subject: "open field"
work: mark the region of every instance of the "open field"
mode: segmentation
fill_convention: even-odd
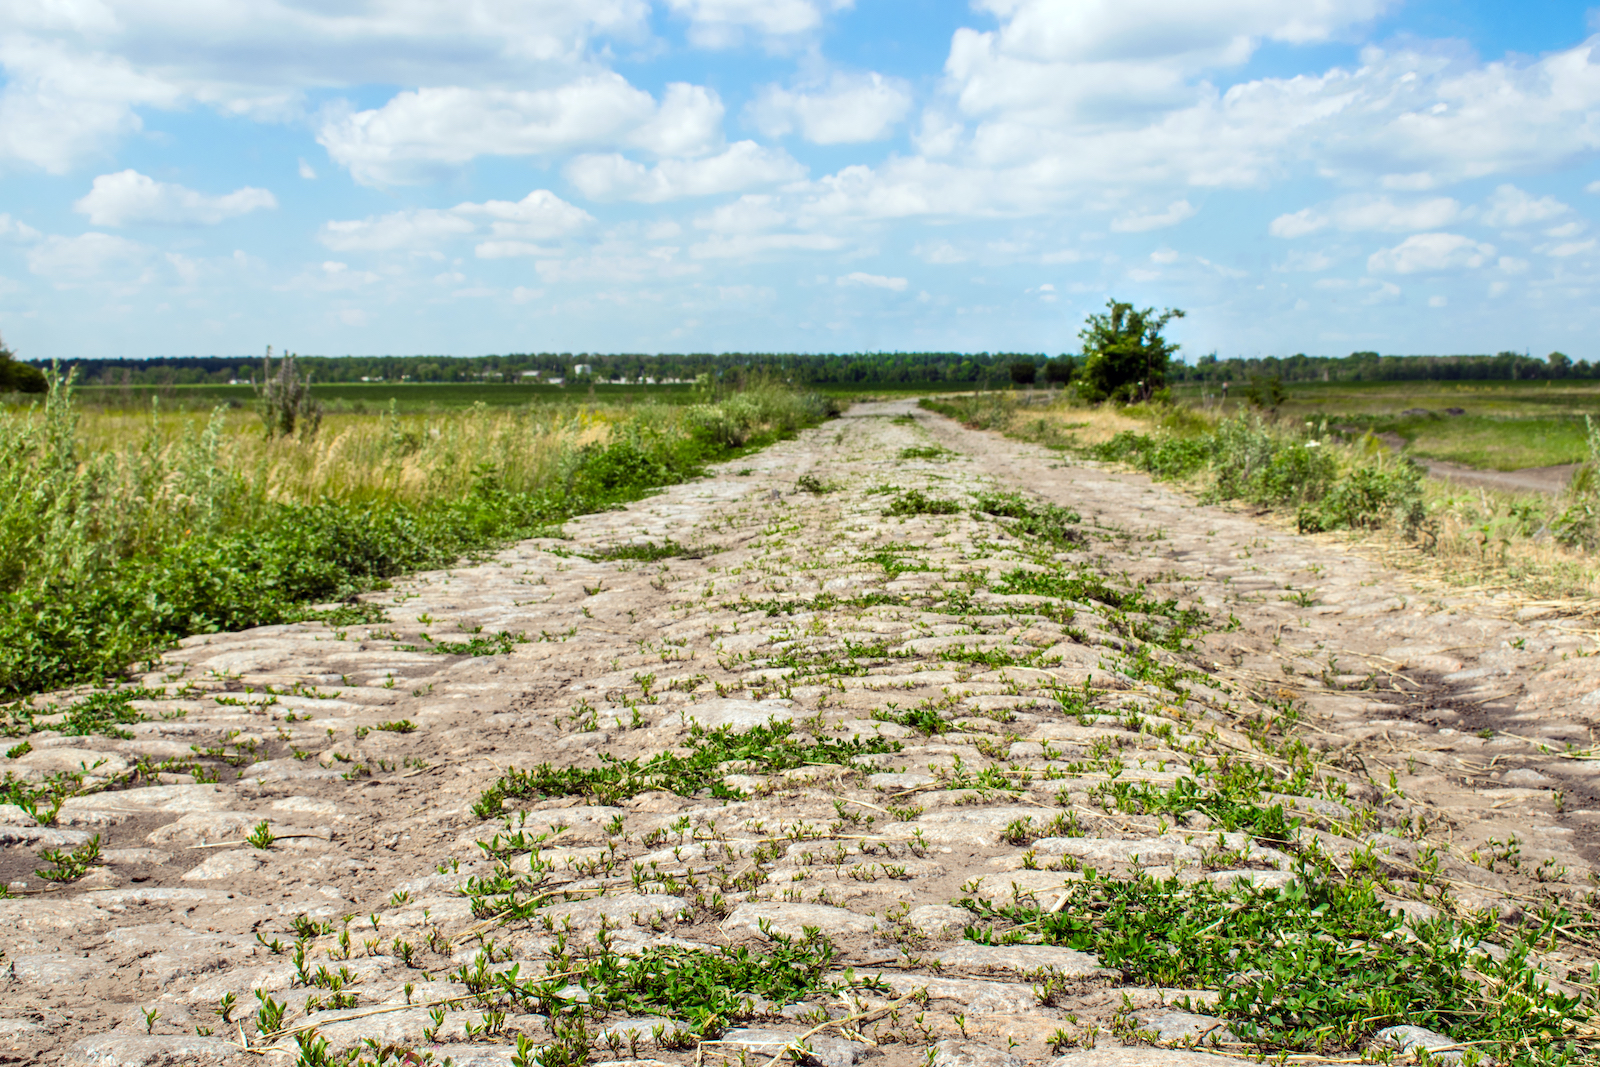
[[[1501,471],[1581,462],[1587,455],[1584,415],[1600,419],[1600,382],[1582,381],[1286,383],[1287,401],[1280,409],[1280,416],[1381,434],[1398,433],[1415,455]],[[1222,410],[1214,389],[1186,383],[1174,389],[1174,399],[1210,412]],[[1234,383],[1227,411],[1244,410],[1243,383]],[[1402,411],[1426,408],[1428,415],[1406,416]],[[1445,415],[1449,408],[1463,409],[1464,415]]]
[[[117,688],[54,694],[10,707],[4,871],[18,899],[0,900],[8,972],[0,1007],[18,1061],[124,1064],[533,1067],[816,1063],[830,1067],[1238,1067],[1253,1063],[1414,1062],[1402,1049],[1455,1047],[1511,1067],[1575,1067],[1595,1061],[1600,797],[1594,763],[1600,659],[1591,623],[1476,594],[1437,594],[1344,549],[1122,471],[962,426],[899,401],[867,405],[656,494],[352,599],[340,616],[191,637]]]
[[[704,392],[692,384],[626,385],[576,383],[559,386],[485,383],[313,383],[313,393],[331,413],[374,414],[387,410],[392,400],[399,410],[407,412],[456,410],[480,404],[493,408],[578,404],[628,405],[644,403],[689,404],[704,401]],[[250,385],[180,385],[79,386],[76,390],[79,402],[85,406],[130,411],[147,411],[153,399],[169,409],[188,411],[208,410],[220,404],[247,409],[256,401]],[[838,397],[919,395],[972,389],[970,383],[892,384],[859,385],[826,384],[808,388],[821,395]],[[12,403],[26,405],[30,398],[13,396]]]

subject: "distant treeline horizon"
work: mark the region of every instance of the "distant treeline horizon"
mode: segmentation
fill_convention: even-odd
[[[1079,363],[1079,354],[926,352],[918,353],[798,354],[772,353],[682,354],[520,353],[473,356],[296,356],[300,365],[317,383],[402,382],[433,383],[499,382],[528,384],[549,378],[640,381],[692,381],[704,373],[723,381],[761,375],[808,385],[906,385],[947,383],[998,384],[1010,381],[1010,365],[1026,361],[1042,367],[1053,359]],[[1386,355],[1364,350],[1340,357],[1297,355],[1223,359],[1208,353],[1193,363],[1172,362],[1168,382],[1247,382],[1253,377],[1277,378],[1285,382],[1316,382],[1586,379],[1600,378],[1600,365],[1553,352],[1543,359],[1506,351],[1493,355]],[[246,355],[73,360],[61,363],[62,370],[75,369],[79,385],[218,385],[263,379],[263,359]]]

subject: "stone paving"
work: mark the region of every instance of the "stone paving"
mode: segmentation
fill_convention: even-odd
[[[1543,901],[1584,904],[1594,887],[1600,784],[1592,730],[1600,716],[1600,669],[1594,625],[1423,590],[1326,540],[1306,539],[1127,474],[970,430],[900,403],[857,405],[845,417],[624,509],[568,522],[564,539],[539,539],[366,596],[389,620],[340,626],[308,623],[189,638],[141,681],[154,690],[128,740],[35,733],[4,769],[22,779],[78,769],[104,788],[67,799],[51,826],[0,807],[8,899],[0,901],[0,1053],[11,1062],[129,1065],[295,1062],[311,1025],[335,1054],[370,1040],[472,1065],[517,1063],[519,1032],[538,1049],[563,1039],[550,1012],[481,997],[484,974],[543,976],[577,953],[748,948],[756,954],[822,934],[835,948],[830,985],[793,1004],[752,995],[713,1039],[697,1039],[671,1011],[593,1020],[590,1061],[763,1064],[793,1054],[824,1065],[1184,1067],[1242,1062],[1251,1048],[1206,1010],[1216,993],[1141,985],[1089,953],[1047,944],[982,945],[963,935],[983,904],[1058,906],[1087,875],[1281,887],[1301,876],[1294,853],[1312,840],[1337,871],[1370,864],[1392,880],[1392,907],[1419,921],[1454,903],[1514,921]],[[1317,773],[1341,795],[1273,796],[1303,821],[1290,842],[1219,829],[1203,811],[1152,814],[1106,802],[1117,787],[1169,789],[1203,763],[1227,756],[1270,771],[1287,767],[1283,737],[1260,727],[1292,703],[1305,713],[1291,733],[1316,751]],[[508,771],[691,754],[708,730],[765,728],[781,743],[829,740],[842,755],[780,768],[759,753],[716,767],[717,789],[677,794],[665,780],[622,794],[482,797]],[[988,492],[1079,512],[1076,540],[1043,541],[1023,523],[973,507]],[[1052,597],[1011,576],[1082,565],[1144,601]],[[101,862],[60,886],[40,880],[41,850],[78,848],[96,836]],[[1580,942],[1538,957],[1560,982],[1593,964]],[[609,558],[619,546],[671,545],[671,557]],[[1382,1037],[1401,1050],[1440,1038],[1399,1028]],[[138,765],[199,759],[187,771],[136,776]],[[1210,619],[1184,648],[1181,608]]]

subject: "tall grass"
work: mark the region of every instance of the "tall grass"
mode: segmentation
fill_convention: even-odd
[[[265,436],[251,414],[219,408],[208,418],[161,413],[84,413],[74,403],[71,382],[56,380],[41,404],[0,412],[0,694],[24,693],[119,673],[131,660],[192,633],[277,622],[303,616],[306,604],[342,599],[407,570],[443,565],[472,552],[695,475],[704,463],[785,436],[830,414],[829,401],[767,384],[688,406],[541,406],[518,410],[475,408],[443,414],[330,415],[315,440]]]
[[[978,427],[1146,471],[1160,479],[1183,482],[1208,501],[1236,501],[1279,512],[1302,532],[1350,531],[1354,539],[1405,551],[1388,555],[1456,584],[1472,582],[1536,597],[1594,598],[1600,591],[1600,425],[1586,424],[1589,457],[1562,496],[1501,493],[1428,480],[1423,469],[1368,435],[1350,439],[1329,432],[1328,419],[1311,424],[1241,412],[1225,419],[1191,409],[1146,405],[1088,408],[1061,401],[1040,404],[1004,394],[982,394],[949,402],[924,401],[924,405]]]

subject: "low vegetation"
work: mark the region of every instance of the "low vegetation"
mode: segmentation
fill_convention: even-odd
[[[944,401],[924,400],[923,406],[976,426],[1092,458],[1119,463],[1189,486],[1208,502],[1231,501],[1280,512],[1302,532],[1347,531],[1395,550],[1390,555],[1454,581],[1488,582],[1538,597],[1590,597],[1600,590],[1600,571],[1592,555],[1600,545],[1600,425],[1583,420],[1583,461],[1561,495],[1500,493],[1427,479],[1421,466],[1370,434],[1330,417],[1310,422],[1249,408],[1224,417],[1195,408],[1158,404],[1087,408],[1070,395],[1055,397],[982,393]]]
[[[704,463],[770,442],[829,415],[830,401],[768,384],[684,406],[583,407],[490,411],[481,407],[448,414],[329,417],[314,437],[304,432],[317,412],[304,393],[283,385],[261,399],[268,434],[241,413],[219,408],[208,418],[79,411],[70,380],[56,379],[40,403],[0,413],[0,696],[21,694],[119,674],[134,659],[193,633],[236,629],[303,618],[311,604],[346,599],[399,573],[439,565],[694,475]]]

